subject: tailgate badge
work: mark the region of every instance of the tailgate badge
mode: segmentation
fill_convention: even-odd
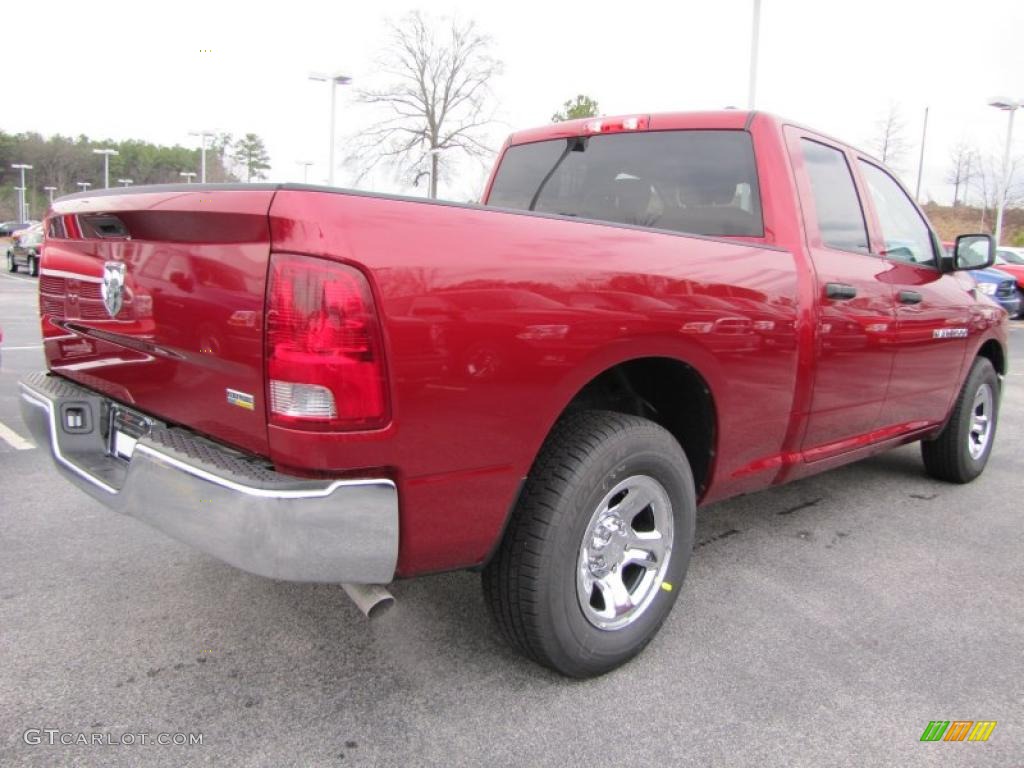
[[[101,286],[101,293],[104,305],[111,317],[116,317],[122,307],[125,281],[125,266],[123,262],[112,261],[104,263],[103,274],[103,280]]]
[[[226,389],[227,401],[228,403],[251,411],[254,410],[254,395],[228,388]]]

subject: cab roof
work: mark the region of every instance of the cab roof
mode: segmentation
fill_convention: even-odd
[[[748,130],[756,116],[759,123],[770,123],[777,127],[792,126],[817,135],[839,146],[843,146],[880,164],[879,159],[873,154],[854,145],[795,121],[784,119],[769,112],[733,109],[724,110],[656,113],[636,113],[623,115],[591,117],[567,121],[516,131],[509,136],[506,146],[510,146],[552,139],[593,135],[610,132],[634,132],[666,130]],[[595,120],[613,127],[609,130],[593,130]],[[628,121],[633,121],[630,128],[623,125]]]
[[[612,116],[591,117],[565,121],[514,132],[509,136],[508,145],[515,145],[552,139],[591,135],[602,131],[593,129],[593,123],[598,122],[621,126],[625,121],[636,120],[642,127],[624,130],[698,130],[702,129],[741,130],[747,128],[754,116],[766,114],[745,110],[728,109],[713,111],[653,113],[640,113]]]

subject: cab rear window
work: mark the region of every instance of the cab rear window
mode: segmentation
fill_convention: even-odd
[[[763,224],[752,142],[748,132],[732,130],[685,130],[609,134],[542,141],[510,147],[502,158],[487,205],[713,236],[763,236]]]

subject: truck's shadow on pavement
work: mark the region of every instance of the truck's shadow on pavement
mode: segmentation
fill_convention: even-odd
[[[278,651],[287,655],[296,675],[314,673],[329,688],[344,689],[355,683],[380,685],[399,690],[448,679],[474,685],[486,680],[512,692],[528,685],[560,684],[560,677],[522,659],[502,641],[490,619],[481,592],[478,574],[466,572],[442,574],[393,584],[397,605],[379,619],[368,620],[349,602],[339,587],[275,582],[243,574],[198,554],[192,561],[196,578],[233,585],[232,602],[238,606],[259,606],[233,613],[235,626],[222,628],[251,646],[244,653],[275,665]],[[692,603],[701,603],[701,595],[689,593],[715,583],[717,574],[734,567],[739,554],[777,537],[791,538],[819,548],[832,549],[867,523],[862,510],[893,485],[907,503],[928,504],[952,487],[929,480],[924,474],[916,447],[909,447],[792,484],[710,506],[698,515],[695,553],[686,595],[655,645],[672,642],[671,634],[678,625],[697,620]],[[207,619],[211,622],[227,620],[216,608]],[[192,607],[201,614],[207,609],[199,602]],[[283,644],[275,649],[274,638],[280,638]],[[631,668],[644,664],[644,655]],[[305,648],[305,652],[294,656],[296,648]]]

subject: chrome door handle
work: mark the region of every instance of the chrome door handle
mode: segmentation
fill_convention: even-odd
[[[847,300],[855,298],[857,294],[856,288],[851,285],[840,283],[827,283],[825,287],[826,289],[826,297],[830,299],[839,300]]]

